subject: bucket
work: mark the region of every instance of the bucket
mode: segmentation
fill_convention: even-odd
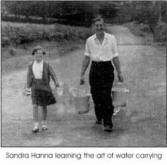
[[[78,89],[77,88],[73,88],[71,91],[72,95],[73,95],[75,108],[79,115],[80,114],[84,114],[89,112],[90,102],[90,95],[87,91]]]
[[[114,116],[118,114],[117,113],[121,110],[126,108],[128,103],[128,96],[129,92],[130,92],[128,88],[126,88],[125,84],[121,83],[117,83],[116,86],[115,85],[112,89],[112,96],[114,108],[114,114],[113,114]]]

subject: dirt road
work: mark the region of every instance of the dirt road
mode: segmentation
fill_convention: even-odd
[[[48,124],[49,130],[46,132],[41,132],[35,135],[31,133],[32,125],[32,110],[30,98],[22,95],[26,74],[26,69],[15,72],[14,71],[7,75],[3,75],[2,80],[2,145],[5,146],[97,146],[166,146],[166,82],[165,78],[166,52],[165,48],[143,45],[143,39],[133,35],[128,29],[122,26],[113,26],[110,30],[115,34],[118,39],[121,64],[127,86],[131,91],[128,97],[128,104],[126,112],[122,112],[114,118],[114,129],[112,133],[103,132],[102,127],[94,124],[95,120],[94,115],[93,105],[91,105],[91,109],[88,114],[80,115],[76,114],[73,108],[68,104],[64,110],[64,115],[57,115],[56,105],[48,107]],[[50,61],[60,80],[71,86],[77,86],[79,78],[81,63],[83,57],[84,45],[83,48],[69,53],[60,59]]]

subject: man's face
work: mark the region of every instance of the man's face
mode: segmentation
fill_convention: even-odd
[[[95,28],[96,32],[99,32],[97,33],[102,32],[104,31],[104,22],[102,21],[96,21],[95,24]]]

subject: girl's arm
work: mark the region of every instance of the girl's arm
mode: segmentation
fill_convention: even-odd
[[[49,71],[52,79],[55,85],[55,87],[59,87],[60,86],[56,75],[52,67],[49,65]]]

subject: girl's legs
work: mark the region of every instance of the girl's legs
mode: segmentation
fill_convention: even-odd
[[[39,131],[39,120],[38,109],[38,105],[34,104],[33,107],[33,116],[34,126],[32,131],[35,133]]]
[[[46,122],[47,114],[47,106],[43,106],[41,107],[42,113],[42,123],[41,121],[42,126],[42,130],[47,130],[47,120]]]

